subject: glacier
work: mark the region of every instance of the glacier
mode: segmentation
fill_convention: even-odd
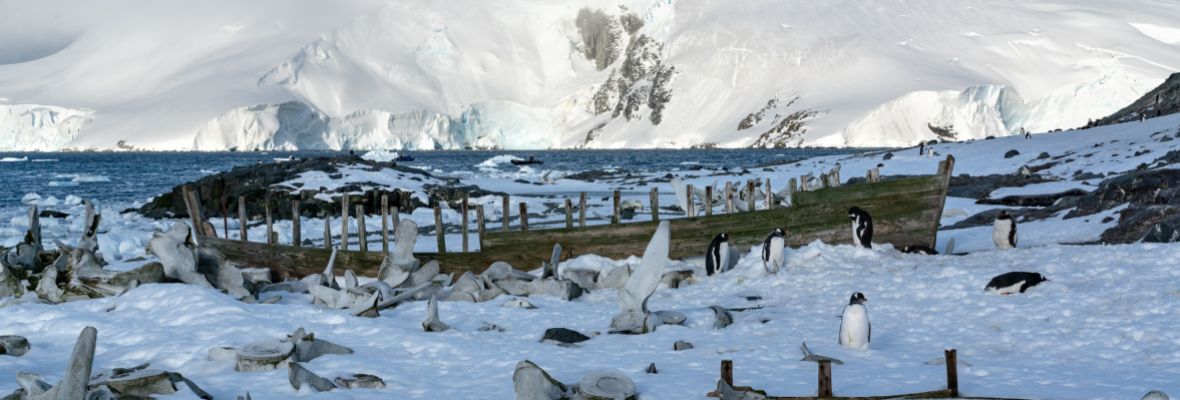
[[[30,144],[2,142],[0,150],[117,149],[121,144],[144,150],[503,148],[507,149],[750,146],[777,121],[799,122],[781,138],[761,142],[795,146],[896,146],[954,135],[963,139],[1011,134],[1022,127],[1035,132],[1080,126],[1130,103],[1180,67],[1177,37],[1180,4],[1139,0],[1054,2],[1049,0],[881,1],[782,2],[773,1],[583,0],[555,3],[514,0],[492,3],[474,0],[448,2],[355,0],[325,3],[310,0],[158,4],[130,2],[99,5],[79,0],[56,0],[32,3],[0,3],[0,14],[24,16],[0,26],[0,79],[0,94],[12,103],[88,111],[87,121],[54,133],[13,116],[0,121],[0,132],[9,138],[34,137]],[[745,117],[761,110],[773,99],[796,99],[790,106],[771,109],[756,129],[739,129]]]
[[[92,119],[93,111],[85,109],[71,109],[59,107],[31,104],[0,104],[0,151],[51,151],[61,149],[73,140]]]

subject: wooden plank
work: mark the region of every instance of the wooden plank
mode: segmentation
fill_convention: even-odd
[[[360,252],[364,253],[368,252],[367,243],[367,232],[365,224],[365,210],[363,204],[356,204],[356,214],[358,229],[358,248]]]
[[[720,375],[721,379],[731,386],[735,385],[734,384],[733,369],[733,364],[732,360],[721,360]]]
[[[528,227],[528,221],[527,202],[519,202],[520,217],[521,221],[520,223],[521,231],[523,232],[527,232],[529,228]]]
[[[695,217],[696,215],[694,207],[695,207],[694,196],[694,189],[693,185],[689,184],[686,187],[686,206],[685,215],[689,217]]]
[[[469,216],[468,212],[469,208],[469,195],[467,192],[463,192],[460,205],[461,219],[461,233],[462,237],[461,242],[461,248],[462,252],[470,252],[468,235],[469,233]]]
[[[484,205],[481,204],[476,206],[477,224],[478,243],[481,249],[483,245],[482,240],[485,234],[485,222]]]
[[[292,210],[292,245],[295,247],[302,247],[301,228],[300,200],[291,200]]]
[[[657,187],[652,187],[649,195],[650,199],[649,199],[652,216],[652,221],[659,222],[659,195]]]
[[[621,192],[618,190],[614,190],[612,195],[613,201],[612,200],[613,208],[612,213],[611,224],[619,224],[621,221]]]
[[[510,216],[509,195],[505,194],[501,196],[502,204],[502,232],[509,232],[509,218]]]
[[[239,196],[238,201],[238,216],[240,228],[240,235],[239,240],[244,242],[248,241],[248,231],[247,227],[248,221],[246,211],[246,205],[244,196]]]
[[[436,239],[437,251],[440,254],[446,254],[445,237],[445,232],[442,220],[440,206],[436,204],[433,209],[434,215]]]
[[[273,227],[273,221],[269,205],[269,201],[264,201],[264,209],[266,228],[266,240],[267,244],[276,244]]]
[[[388,195],[382,193],[380,200],[380,209],[382,237],[382,253],[389,253],[389,231],[388,218],[389,214],[388,203]]]
[[[566,228],[573,228],[573,208],[572,201],[569,197],[564,199],[565,212],[565,216]]]
[[[706,216],[713,216],[713,186],[705,186],[705,197],[704,201],[705,213]]]
[[[299,248],[283,245],[270,246],[262,243],[245,242],[207,237],[203,237],[202,245],[216,250],[242,267],[270,268],[279,277],[300,278],[309,274],[322,273],[331,253],[330,249],[306,247]],[[414,255],[424,262],[430,260],[439,260],[443,273],[481,272],[488,264],[483,264],[479,253],[422,253]],[[384,254],[376,252],[362,253],[355,251],[340,251],[337,255],[336,271],[340,273],[351,268],[358,275],[375,277],[378,273]]]
[[[831,361],[827,360],[820,360],[818,363],[818,397],[833,397],[831,375]]]
[[[587,193],[582,191],[579,195],[579,227],[586,227],[586,217],[587,197]]]
[[[732,214],[734,211],[734,190],[732,182],[726,182],[724,195],[726,203],[725,208],[725,212],[728,214]]]
[[[942,184],[942,193],[941,200],[937,209],[935,220],[941,221],[942,212],[945,206],[946,196],[949,189],[949,183],[952,177],[956,159],[951,155],[947,155],[944,164],[940,170],[944,182]],[[937,242],[937,235],[939,228],[939,223],[935,223],[931,228],[931,238],[928,246],[935,249]]]
[[[765,182],[765,209],[772,209],[774,201],[774,194],[771,187],[771,179],[766,177]]]
[[[341,214],[342,220],[341,225],[339,250],[348,250],[349,240],[349,217],[350,213],[349,206],[349,196],[346,194],[342,194],[341,199]]]
[[[330,226],[330,215],[326,210],[323,219],[323,238],[324,236],[323,245],[325,250],[329,250],[332,248],[332,244]]]
[[[959,397],[957,370],[957,349],[947,349],[949,350],[944,350],[947,379],[947,390],[950,391],[951,397]]]

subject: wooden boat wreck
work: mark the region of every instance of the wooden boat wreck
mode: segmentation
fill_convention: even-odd
[[[773,228],[785,228],[788,246],[801,246],[817,240],[832,244],[851,243],[850,222],[847,211],[853,205],[867,211],[874,217],[875,242],[892,244],[896,246],[919,245],[934,247],[954,161],[949,155],[939,166],[937,174],[878,180],[871,170],[867,182],[794,191],[788,207],[670,219],[672,237],[670,258],[701,256],[714,236],[721,232],[729,233],[731,246],[747,247],[760,244]],[[595,254],[616,259],[641,254],[658,222],[658,212],[649,221],[622,223],[617,218],[610,224],[575,227],[567,211],[567,228],[528,230],[526,222],[521,230],[505,231],[480,230],[480,251],[474,252],[415,253],[422,260],[437,260],[444,272],[481,271],[494,261],[504,261],[518,268],[532,269],[549,259],[554,245],[561,244],[564,259],[586,254]],[[278,276],[298,277],[322,271],[332,251],[322,247],[302,247],[223,239],[199,234],[199,244],[220,251],[226,258],[243,266],[269,268]],[[336,271],[353,270],[356,274],[375,276],[384,255],[379,249],[375,251],[339,251],[336,260]],[[193,222],[201,221],[198,212]],[[616,191],[616,212],[618,208],[618,196]]]

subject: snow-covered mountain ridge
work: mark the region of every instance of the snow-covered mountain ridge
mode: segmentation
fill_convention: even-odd
[[[797,146],[902,146],[933,138],[969,139],[1011,134],[1022,127],[1035,132],[1080,126],[1125,107],[1180,67],[1180,24],[1168,15],[1180,15],[1180,3],[1151,0],[1085,1],[842,1],[824,2],[628,0],[559,2],[458,0],[453,2],[353,0],[340,2],[282,1],[188,3],[121,1],[99,5],[73,0],[0,5],[0,105],[0,114],[17,115],[39,104],[87,116],[58,129],[31,125],[28,118],[0,118],[0,150],[108,149],[121,142],[139,149],[446,148],[481,147],[524,148],[588,147],[592,148],[780,145]]]

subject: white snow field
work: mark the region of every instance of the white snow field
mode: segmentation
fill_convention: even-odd
[[[582,0],[570,2],[500,1],[258,1],[156,2],[127,0],[98,4],[77,0],[0,3],[0,124],[0,150],[111,149],[211,150],[240,149],[365,149],[623,147],[747,146],[797,112],[804,127],[782,141],[789,146],[899,146],[937,137],[932,127],[958,140],[1007,135],[1022,127],[1036,132],[1080,126],[1130,103],[1179,68],[1180,2],[1153,0],[1084,0],[1065,3],[1045,0],[892,1],[776,1]],[[37,111],[56,106],[62,115],[85,115],[82,119],[53,121]],[[748,129],[738,130],[740,121],[761,110]]]

